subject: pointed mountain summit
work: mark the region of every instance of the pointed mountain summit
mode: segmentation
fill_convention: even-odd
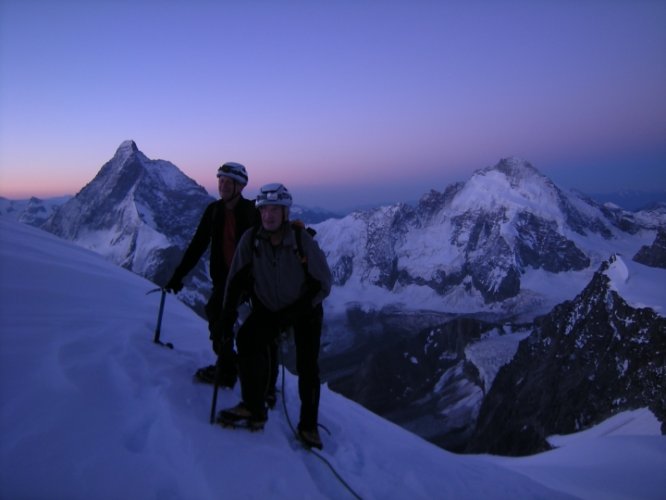
[[[100,170],[93,180],[89,183],[71,200],[65,204],[45,227],[60,236],[69,239],[80,240],[82,233],[100,230],[107,230],[118,226],[120,221],[135,226],[140,223],[161,233],[168,233],[163,230],[176,224],[176,235],[180,233],[179,222],[189,222],[186,217],[176,216],[193,205],[198,206],[193,201],[213,201],[204,188],[186,176],[172,163],[162,160],[150,160],[140,151],[134,141],[128,140],[121,144],[112,158]]]
[[[182,250],[190,239],[206,206],[214,200],[204,188],[188,177],[170,162],[163,160],[152,160],[142,153],[134,141],[128,140],[121,143],[111,160],[104,164],[95,177],[73,198],[61,206],[42,228],[101,254],[118,264],[158,283],[165,282],[182,254]],[[207,280],[203,268],[194,274],[201,280]]]
[[[558,188],[545,176],[538,171],[533,165],[526,161],[518,158],[511,157],[500,160],[498,164],[476,171],[455,198],[451,207],[460,212],[472,209],[477,210],[483,209],[492,210],[499,205],[512,209],[531,208],[535,212],[552,217],[559,215],[557,209],[560,196]]]

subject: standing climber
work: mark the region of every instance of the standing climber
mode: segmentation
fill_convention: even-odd
[[[251,312],[237,332],[236,340],[242,400],[237,406],[220,412],[219,422],[232,424],[244,420],[251,429],[262,429],[267,419],[265,396],[271,385],[272,362],[271,349],[281,333],[292,327],[296,349],[299,395],[301,404],[298,428],[299,436],[306,445],[322,448],[322,444],[318,430],[318,413],[320,393],[319,366],[318,362],[323,316],[322,300],[329,294],[331,286],[331,273],[324,254],[312,236],[298,224],[288,221],[293,197],[281,183],[263,185],[256,200],[261,219],[261,228],[245,232],[239,243],[228,277],[220,331],[214,340],[218,352],[228,352],[234,339],[233,325],[236,319],[238,304],[244,301],[251,303]]]
[[[193,238],[165,288],[168,292],[177,293],[183,288],[183,279],[196,265],[205,252],[210,246],[210,276],[212,280],[212,292],[205,308],[211,339],[223,304],[225,284],[238,241],[247,229],[260,223],[259,215],[254,202],[243,197],[242,192],[248,182],[248,175],[245,167],[241,164],[233,162],[226,162],[217,170],[219,200],[208,205],[203,214]],[[220,365],[218,384],[227,387],[234,387],[237,377],[237,369],[234,360],[234,352],[225,355],[226,362]],[[214,383],[216,370],[214,364],[197,370],[196,377],[205,382]]]

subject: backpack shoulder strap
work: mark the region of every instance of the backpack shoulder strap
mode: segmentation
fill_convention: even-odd
[[[291,221],[290,224],[293,231],[294,231],[296,244],[294,250],[307,273],[307,256],[303,250],[302,237],[302,230],[305,229],[313,238],[316,234],[316,231],[309,227],[305,227],[301,221]],[[255,256],[259,255],[259,245],[257,235],[260,225],[253,225],[251,231],[252,231],[251,235],[253,250]]]
[[[305,227],[301,221],[292,221],[291,224],[292,229],[294,230],[296,242],[296,252],[307,273],[307,255],[303,252],[302,235],[302,231],[304,228],[313,239],[317,232],[312,227]]]

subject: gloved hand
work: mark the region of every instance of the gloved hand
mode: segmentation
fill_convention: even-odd
[[[183,284],[180,277],[174,275],[169,281],[165,287],[164,287],[167,292],[176,294],[183,289]]]

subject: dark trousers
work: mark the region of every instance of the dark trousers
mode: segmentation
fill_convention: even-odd
[[[319,304],[311,314],[294,323],[294,336],[297,358],[296,362],[297,366],[299,393],[301,404],[299,428],[307,430],[317,429],[321,382],[318,363],[323,317],[323,307]]]
[[[251,313],[238,331],[236,342],[238,353],[238,363],[241,386],[242,399],[246,406],[253,414],[258,416],[265,415],[265,399],[268,391],[274,389],[277,378],[277,351],[278,331],[274,324],[272,325],[256,313]]]
[[[208,321],[208,325],[211,341],[214,337],[215,333],[215,325],[220,318],[220,313],[223,307],[224,293],[224,286],[219,287],[213,287],[211,295],[204,309]]]
[[[205,312],[208,320],[209,336],[212,341],[219,333],[219,329],[221,318],[221,312],[223,308],[224,292],[224,287],[220,287],[214,286],[210,297],[205,307]],[[218,356],[218,365],[216,370],[217,376],[217,382],[221,385],[227,387],[234,387],[238,376],[238,370],[235,362],[230,362],[220,363],[220,359]]]
[[[321,304],[312,310],[293,319],[287,324],[275,313],[268,312],[264,309],[260,312],[255,311],[251,314],[238,332],[237,343],[242,398],[245,404],[252,413],[258,415],[265,415],[265,399],[267,392],[275,386],[278,371],[277,362],[277,344],[280,331],[289,326],[293,326],[296,349],[299,393],[301,404],[299,428],[312,429],[317,427],[320,389],[319,367],[318,362],[323,315],[323,310]]]

